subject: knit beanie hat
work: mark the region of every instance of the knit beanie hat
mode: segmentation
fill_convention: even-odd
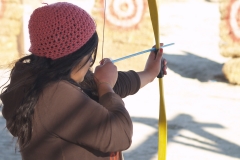
[[[89,14],[85,11],[79,7],[70,3],[64,2],[59,2],[53,4],[44,6],[36,9],[32,14],[30,18],[28,27],[29,31],[31,45],[29,51],[33,54],[41,57],[45,57],[53,59],[57,59],[70,54],[81,48],[92,36],[96,30],[96,26],[93,20]]]

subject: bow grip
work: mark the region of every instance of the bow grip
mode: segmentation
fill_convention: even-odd
[[[160,72],[157,77],[158,78],[163,78],[164,76],[164,58],[162,58],[161,61],[161,68]]]
[[[160,72],[157,77],[158,78],[163,78],[164,76],[164,59],[162,56],[161,63],[161,68]],[[155,59],[157,55],[157,53],[159,49],[156,49],[155,52]]]

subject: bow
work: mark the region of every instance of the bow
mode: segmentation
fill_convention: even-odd
[[[159,83],[160,101],[159,117],[158,130],[158,160],[164,160],[166,159],[167,141],[167,125],[165,109],[164,97],[163,86],[163,79],[159,78]],[[150,15],[154,33],[156,45],[156,49],[158,49],[160,48],[159,37],[159,27],[158,16],[158,12],[156,0],[148,0],[148,3]]]
[[[167,140],[167,125],[164,100],[163,84],[163,80],[160,78],[159,77],[161,77],[161,71],[159,75],[158,74],[159,81],[160,102],[159,116],[158,131],[159,131],[158,136],[158,160],[166,160],[166,156]],[[148,3],[150,14],[151,19],[154,33],[156,45],[156,46],[157,51],[160,47],[159,38],[159,32],[158,13],[156,0],[148,0]],[[107,0],[104,0],[104,17],[103,36],[103,42],[104,44],[104,37],[105,19],[106,1]],[[102,59],[103,57],[103,44],[102,45]],[[122,57],[124,58],[128,57],[127,55],[126,57]]]

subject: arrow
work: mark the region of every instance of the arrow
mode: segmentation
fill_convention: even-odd
[[[113,60],[112,59],[112,63],[114,63],[127,59],[135,56],[140,55],[144,53],[157,50],[156,48],[152,48],[150,49],[144,50],[140,52],[139,52],[126,56]],[[163,46],[160,47],[163,48],[169,46],[174,45],[174,43],[169,43],[171,44],[167,44]]]

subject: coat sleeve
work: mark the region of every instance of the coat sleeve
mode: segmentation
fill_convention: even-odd
[[[125,150],[130,147],[132,136],[132,122],[130,116],[125,108],[124,103],[119,95],[110,92],[105,94],[99,98],[99,103],[95,102],[86,95],[78,88],[66,82],[60,82],[59,84],[48,88],[44,91],[37,104],[37,110],[42,124],[47,131],[69,142],[88,147],[104,152],[112,152]]]
[[[125,98],[126,96],[135,94],[140,88],[141,83],[138,74],[134,71],[131,70],[127,72],[123,72],[119,71],[118,74],[118,78],[116,83],[113,89],[114,89],[115,93],[117,93],[121,98]]]

